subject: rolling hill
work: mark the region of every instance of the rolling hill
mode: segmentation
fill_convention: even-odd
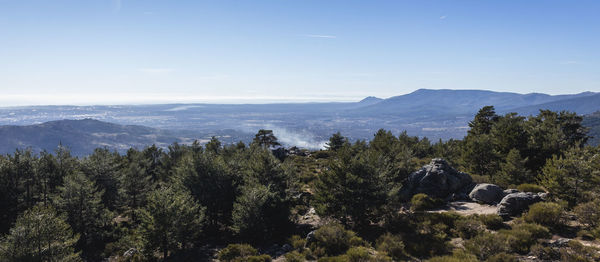
[[[171,133],[161,130],[142,126],[132,125],[121,125],[90,119],[84,119],[80,120],[64,120],[52,121],[40,124],[33,125],[19,126],[12,125],[6,126],[0,126],[0,153],[12,153],[16,149],[31,148],[35,153],[43,150],[52,151],[60,144],[69,148],[74,155],[79,156],[85,155],[91,153],[95,148],[102,147],[106,147],[112,150],[116,150],[122,153],[132,147],[141,148],[145,146],[155,144],[158,146],[163,147],[175,142],[190,142],[191,138],[178,137]]]

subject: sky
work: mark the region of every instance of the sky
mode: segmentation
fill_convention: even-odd
[[[600,92],[600,1],[508,0],[487,1],[477,0],[395,0],[391,1],[317,0],[260,0],[244,1],[212,0],[0,0],[0,106],[40,104],[123,104],[208,102],[229,103],[356,101],[367,96],[388,97],[409,93],[417,89],[480,89],[524,93],[566,94],[587,91]]]

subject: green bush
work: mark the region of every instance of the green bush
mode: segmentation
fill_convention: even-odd
[[[544,247],[544,246],[540,244],[536,244],[531,247],[530,252],[531,254],[541,260],[546,261],[556,261],[560,260],[560,256],[561,256],[558,250],[559,249],[554,249],[550,247]]]
[[[533,184],[522,184],[518,186],[517,185],[517,190],[524,192],[531,192],[536,193],[543,192],[547,192],[545,188],[541,186]]]
[[[323,226],[315,231],[314,236],[315,242],[310,244],[311,250],[318,256],[334,256],[342,254],[346,252],[351,246],[351,241],[356,242],[358,241],[354,232],[345,229],[342,225],[336,223],[332,223]]]
[[[464,239],[469,239],[476,236],[481,232],[485,230],[485,226],[477,217],[473,216],[465,217],[460,219],[455,222],[455,229],[460,237]]]
[[[502,253],[508,253],[513,250],[511,250],[512,242],[514,241],[514,237],[504,234],[484,232],[466,241],[464,245],[465,249],[470,253],[476,256],[480,260],[485,260],[494,255]]]
[[[504,253],[500,253],[490,257],[485,261],[488,262],[517,262],[518,260],[515,255],[511,254]]]
[[[246,244],[229,244],[227,247],[219,251],[218,256],[219,260],[225,262],[233,262],[242,258],[258,255],[258,251],[250,245]]]
[[[530,247],[537,242],[538,239],[547,238],[551,236],[551,235],[548,229],[542,226],[537,224],[523,223],[517,223],[509,230],[500,230],[498,234],[501,235],[505,235],[508,240],[509,238],[509,245],[512,251],[522,254],[526,254],[530,251]]]
[[[458,249],[454,251],[452,255],[434,257],[427,261],[432,262],[475,262],[480,261],[474,255],[470,254],[465,251],[461,249]]]
[[[516,223],[512,225],[512,229],[510,230],[524,230],[530,232],[534,238],[539,239],[545,239],[551,237],[551,235],[549,231],[546,227],[536,224],[526,223]]]
[[[302,262],[306,261],[306,259],[305,255],[302,254],[295,250],[294,251],[286,253],[285,256],[285,261],[288,262]]]
[[[289,243],[295,250],[299,250],[299,251],[303,250],[306,244],[306,239],[298,235],[294,235],[290,237],[288,241]]]
[[[323,257],[318,259],[317,261],[320,262],[348,262],[348,257],[345,255],[339,255],[341,256],[329,257]]]
[[[502,228],[503,226],[504,228],[504,223],[503,218],[496,214],[485,214],[483,215],[479,215],[478,217],[481,222],[485,225],[487,229],[493,230],[497,230]]]
[[[329,158],[331,154],[329,151],[324,150],[320,150],[313,153],[312,156],[317,159]]]
[[[564,210],[559,204],[550,202],[540,202],[534,204],[529,207],[529,210],[523,217],[526,221],[532,223],[537,223],[546,226],[551,227],[555,227],[563,223],[563,216]]]
[[[367,248],[363,247],[351,247],[346,253],[346,257],[349,259],[346,261],[353,262],[361,262],[368,261],[370,260],[370,256],[369,251]]]
[[[396,236],[389,233],[386,233],[378,238],[376,242],[376,250],[381,252],[385,252],[387,254],[395,260],[400,260],[406,257],[406,254],[404,248],[405,247],[400,236]]]
[[[440,206],[444,203],[441,200],[432,198],[425,194],[421,193],[417,194],[415,194],[411,199],[411,210],[416,211],[420,211],[429,210]]]
[[[568,244],[568,248],[561,248],[560,251],[561,261],[569,262],[592,261],[600,261],[600,256],[599,249],[593,247],[585,246],[578,241],[574,240],[570,240]]]
[[[573,210],[576,216],[578,221],[587,227],[590,228],[598,226],[600,223],[600,200],[596,200],[589,202],[580,204],[576,206]]]
[[[250,256],[244,259],[244,258],[237,259],[236,262],[271,262],[272,260],[272,259],[269,255],[265,254],[262,255]]]

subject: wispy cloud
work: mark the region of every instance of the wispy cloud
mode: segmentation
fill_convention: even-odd
[[[142,13],[145,15],[153,15],[154,13],[155,12],[147,11]]]
[[[444,20],[448,17],[445,15],[443,15],[439,17],[440,20]]]
[[[175,71],[175,69],[171,68],[141,68],[137,70],[140,71],[138,72],[153,74],[163,74],[170,73]]]
[[[576,61],[570,60],[572,61],[565,61],[560,64],[572,65],[575,64],[580,64],[578,63],[580,62]]]
[[[310,34],[305,36],[308,36],[306,37],[317,38],[327,38],[331,39],[336,38],[338,37],[334,35],[322,35],[314,34]]]

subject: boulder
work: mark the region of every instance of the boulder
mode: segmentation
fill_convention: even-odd
[[[310,244],[316,241],[315,236],[315,232],[314,230],[310,232],[309,232],[306,237],[305,240],[306,240],[305,244],[305,248],[310,246]]]
[[[483,183],[484,184],[477,184],[469,194],[469,197],[474,201],[491,205],[494,205],[500,202],[505,195],[503,189],[496,185]]]
[[[520,192],[519,190],[515,189],[507,189],[505,190],[504,191],[504,195],[513,194],[511,193],[516,193]]]
[[[131,248],[129,249],[123,253],[123,257],[132,257],[136,254],[140,252],[135,248]]]
[[[401,200],[408,201],[414,194],[423,193],[432,197],[444,199],[453,196],[467,195],[474,184],[471,177],[467,174],[456,170],[449,165],[444,159],[437,158],[431,160],[430,164],[424,166],[419,170],[409,175],[400,193]]]
[[[516,216],[527,210],[530,205],[539,202],[544,201],[547,194],[543,193],[520,192],[516,193],[512,193],[507,195],[502,199],[498,205],[498,209],[497,214],[506,219],[512,216]]]

